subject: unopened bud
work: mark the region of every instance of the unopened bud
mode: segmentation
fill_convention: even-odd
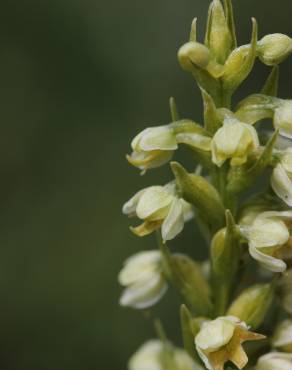
[[[263,321],[272,302],[274,295],[274,291],[273,287],[269,284],[258,284],[244,290],[235,300],[231,305],[227,313],[229,315],[235,316],[245,322],[253,328],[259,327]]]
[[[209,47],[217,62],[223,65],[231,49],[232,39],[230,31],[227,22],[223,7],[220,0],[213,0],[210,6],[209,15],[210,13],[209,21],[207,26],[206,43]]]
[[[257,47],[257,52],[261,61],[265,64],[269,66],[277,65],[286,59],[292,52],[292,39],[286,35],[278,33],[274,33],[276,34],[271,34],[264,37],[258,42]]]
[[[201,176],[190,174],[177,162],[172,162],[171,167],[175,177],[178,188],[179,188],[184,199],[193,204],[202,217],[209,231],[213,233],[224,226],[225,212],[224,207],[217,191],[208,181]]]
[[[178,52],[178,59],[181,66],[185,71],[193,72],[195,66],[204,69],[207,67],[211,59],[210,51],[205,45],[195,42],[188,42],[181,47]]]

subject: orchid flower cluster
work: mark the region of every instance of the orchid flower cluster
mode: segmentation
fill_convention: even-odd
[[[278,98],[279,64],[292,53],[292,38],[282,34],[271,34],[259,39],[256,20],[252,18],[252,29],[250,43],[238,47],[231,0],[213,0],[210,5],[204,42],[197,41],[196,18],[192,23],[189,41],[178,50],[178,60],[182,68],[193,76],[201,91],[204,108],[204,115],[201,123],[180,116],[174,98],[170,99],[171,123],[146,128],[135,137],[131,143],[132,153],[127,156],[128,162],[144,172],[169,164],[174,177],[169,183],[149,186],[137,192],[123,207],[123,214],[141,220],[129,229],[140,238],[156,232],[157,247],[136,254],[127,259],[119,275],[119,282],[124,287],[119,304],[139,310],[149,309],[165,296],[169,286],[178,292],[182,303],[179,311],[183,348],[179,348],[168,339],[160,321],[156,324],[157,337],[142,345],[129,361],[129,370],[213,370],[236,369],[271,370],[292,370],[292,124],[292,101]],[[196,221],[206,241],[209,259],[203,262],[181,253],[172,252],[167,243],[182,233],[185,223],[193,219]],[[271,68],[263,88],[234,105],[233,94],[252,71],[256,58]],[[188,170],[172,158],[181,146],[185,146],[194,160],[194,166]]]

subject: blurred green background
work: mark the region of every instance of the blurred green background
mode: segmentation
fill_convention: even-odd
[[[147,338],[153,336],[152,319],[163,311],[163,321],[172,338],[179,344],[177,298],[171,291],[155,311],[145,314],[120,308],[118,302],[120,289],[115,279],[124,259],[134,252],[155,247],[154,238],[137,239],[127,230],[130,222],[121,215],[121,206],[136,190],[154,183],[163,184],[171,176],[167,166],[141,177],[136,169],[130,167],[125,160],[131,138],[146,126],[167,123],[169,119],[168,100],[171,95],[175,96],[182,115],[200,121],[201,109],[200,95],[191,77],[179,69],[176,56],[179,46],[187,40],[190,24],[194,15],[199,17],[199,33],[202,38],[209,1],[205,0],[150,0],[146,1],[54,0],[47,1],[25,0],[5,0],[1,2],[0,21],[0,210],[0,368],[6,370],[58,370],[125,369],[128,356]],[[234,0],[240,42],[247,43],[250,36],[250,17],[255,16],[259,22],[260,35],[275,32],[292,33],[291,0]],[[172,249],[194,253],[202,259],[208,254],[193,223],[189,223],[184,233],[172,243]],[[255,71],[238,96],[258,90],[269,70],[257,63]],[[291,65],[289,61],[282,65],[281,92],[284,97],[292,96],[290,81]]]

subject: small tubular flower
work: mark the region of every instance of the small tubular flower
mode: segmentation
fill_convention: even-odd
[[[259,334],[248,331],[247,325],[234,316],[227,316],[223,317],[219,317],[212,321],[207,321],[203,324],[201,329],[195,338],[195,342],[198,353],[208,370],[223,370],[226,362],[231,361],[238,369],[242,369],[247,364],[248,360],[247,356],[242,346],[243,342],[251,340],[260,340],[265,338],[264,336]]]
[[[292,321],[291,319],[287,319],[280,323],[280,324],[276,329],[276,330],[272,339],[272,345],[277,349],[286,352],[292,353]]]
[[[280,161],[276,166],[273,171],[271,178],[271,185],[274,191],[280,199],[282,199],[288,206],[292,207],[292,148],[288,148],[283,154]]]
[[[196,365],[189,355],[183,350],[178,348],[172,347],[170,344],[166,345],[159,340],[150,340],[140,347],[140,348],[131,358],[129,362],[129,370],[163,370],[167,369],[180,370],[198,370],[201,368],[197,365]]]
[[[271,352],[259,358],[257,365],[254,370],[291,370],[292,368],[292,354],[283,353],[277,352]]]
[[[249,246],[250,255],[264,267],[273,272],[282,272],[286,270],[286,263],[282,260],[291,248],[289,228],[289,223],[292,218],[292,211],[285,211],[281,212],[273,211],[268,211],[259,214],[253,221],[250,226],[242,226],[241,229],[243,234],[247,239]]]
[[[134,195],[123,207],[123,213],[130,216],[135,215],[145,222],[138,227],[130,228],[137,236],[144,236],[149,234],[161,227],[161,233],[164,241],[171,240],[182,231],[184,224],[194,216],[192,206],[177,195],[175,185],[173,182],[163,186],[153,186],[146,188]]]
[[[128,161],[133,165],[139,168],[144,171],[151,168],[155,168],[160,166],[168,162],[171,158],[174,152],[178,148],[174,133],[172,129],[168,124],[164,126],[160,126],[147,128],[138,134],[132,141],[131,146],[133,150],[132,154],[127,156]]]
[[[225,118],[223,125],[216,133],[213,138],[211,146],[212,154],[212,160],[219,168],[227,159],[231,159],[231,166],[236,166],[244,164],[247,160],[248,156],[259,147],[259,142],[256,130],[250,125],[239,121],[233,118]]]
[[[120,304],[123,306],[129,306],[138,309],[144,309],[156,304],[165,293],[168,287],[166,279],[163,273],[162,262],[162,257],[160,251],[145,251],[134,255],[126,260],[125,264],[118,277],[119,283],[125,287],[120,299]]]

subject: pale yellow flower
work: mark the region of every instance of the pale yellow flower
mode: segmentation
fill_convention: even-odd
[[[212,160],[217,166],[221,167],[228,158],[232,166],[236,166],[244,164],[247,160],[248,156],[259,147],[259,142],[256,130],[249,124],[241,122],[234,118],[226,118],[222,127],[215,134],[211,144],[212,156]]]
[[[280,161],[274,169],[271,178],[271,185],[274,191],[280,199],[282,199],[288,206],[292,206],[292,148],[288,148],[282,155]]]
[[[136,235],[141,236],[147,235],[161,227],[161,233],[164,241],[173,239],[178,234],[182,231],[185,222],[186,222],[194,216],[192,206],[177,195],[175,185],[173,182],[164,186],[152,186],[142,190],[136,194],[123,206],[123,213],[132,216],[136,216],[145,222],[139,226],[131,229]]]
[[[288,254],[291,249],[291,242],[289,228],[289,224],[292,219],[292,211],[284,211],[282,212],[272,211],[259,213],[254,219],[251,225],[243,225],[241,228],[242,233],[247,239],[249,246],[249,251],[252,257],[258,261],[262,266],[271,271],[276,272],[282,272],[286,270],[286,263],[281,259],[285,257],[286,253]]]
[[[196,348],[198,353],[208,370],[223,370],[226,362],[231,361],[238,369],[242,369],[247,364],[248,360],[247,356],[242,346],[243,342],[251,340],[260,340],[264,338],[264,336],[259,334],[253,333],[249,331],[247,325],[234,316],[227,316],[223,317],[219,317],[212,321],[206,321],[197,335],[195,339]]]
[[[257,365],[254,370],[291,370],[292,368],[292,354],[288,354],[279,352],[272,352],[270,353],[260,357],[258,361]]]
[[[167,290],[167,282],[162,269],[162,259],[160,251],[145,251],[134,255],[127,260],[126,261],[123,268],[120,273],[118,279],[121,285],[125,287],[125,288],[120,299],[120,304],[123,306],[130,306],[139,309],[144,309],[157,303]]]
[[[199,370],[202,368],[197,365],[194,362],[190,357],[184,350],[172,346],[169,344],[165,349],[165,344],[158,340],[150,340],[140,347],[140,348],[131,358],[129,362],[129,370]]]

